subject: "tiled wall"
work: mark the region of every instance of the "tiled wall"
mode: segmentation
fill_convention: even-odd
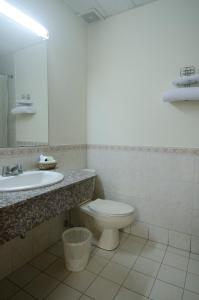
[[[11,148],[0,148],[0,170],[1,172],[2,166],[9,165],[11,166],[17,163],[21,163],[24,169],[24,170],[28,170],[32,169],[37,168],[37,164],[40,154],[49,155],[53,156],[58,162],[58,168],[77,169],[86,167],[86,145],[64,145],[62,146],[43,146],[39,147]]]
[[[88,145],[87,160],[88,168],[95,169],[98,175],[96,191],[96,196],[100,196],[106,198],[125,202],[134,206],[136,210],[136,221],[131,228],[127,228],[126,231],[151,240],[168,244],[186,250],[190,250],[195,253],[199,253],[199,150],[195,149],[181,149],[140,147],[102,146]]]
[[[40,153],[48,154],[54,156],[58,162],[60,168],[91,168],[97,170],[98,178],[96,188],[96,196],[121,201],[132,204],[136,210],[136,221],[130,228],[126,228],[126,231],[136,235],[156,241],[165,243],[186,250],[190,250],[194,253],[199,253],[199,150],[189,149],[142,148],[107,146],[93,146],[78,145],[72,146],[41,147],[12,149],[0,149],[0,170],[3,165],[12,165],[18,162],[23,164],[24,169],[28,169],[35,168],[37,159]],[[64,228],[64,221],[67,215],[63,215],[41,225],[29,233],[25,239],[16,239],[0,247],[0,257],[5,257],[0,262],[0,278],[2,278],[25,263],[44,250],[58,239],[59,239]]]
[[[67,219],[67,212],[47,222],[46,222],[35,228],[26,235],[25,239],[17,238],[1,246],[0,247],[0,279],[6,276],[20,267],[54,243],[61,238],[61,234],[65,228],[64,224]],[[29,148],[7,149],[0,149],[0,171],[3,165],[13,165],[17,163],[22,163],[24,169],[26,170],[35,168],[37,165],[36,163],[40,153],[53,155],[58,162],[59,169],[80,169],[86,167],[86,145],[75,145],[73,146],[37,147]]]
[[[0,247],[0,280],[6,276],[19,268],[49,247],[59,240],[64,229],[65,222],[67,218],[67,213],[62,214],[62,215],[52,219],[50,221],[46,222],[35,228],[31,231],[27,233],[24,239],[16,238],[5,244]]]

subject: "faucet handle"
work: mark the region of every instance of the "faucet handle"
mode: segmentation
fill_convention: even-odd
[[[23,169],[22,164],[18,164],[18,171],[20,174],[23,173]]]
[[[8,175],[10,171],[10,167],[8,166],[3,166],[2,171],[2,176],[4,176],[4,177]]]

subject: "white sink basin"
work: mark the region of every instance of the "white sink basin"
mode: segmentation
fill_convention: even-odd
[[[27,190],[39,188],[49,186],[59,182],[63,180],[64,176],[64,175],[58,172],[46,171],[28,171],[16,176],[4,177],[0,176],[0,192],[1,192],[22,191]]]

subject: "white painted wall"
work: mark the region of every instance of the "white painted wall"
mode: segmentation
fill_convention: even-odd
[[[48,144],[48,94],[47,71],[47,56],[46,45],[45,41],[35,45],[16,52],[14,56],[15,70],[15,89],[16,101],[18,101],[23,97],[21,96],[29,94],[36,110],[36,114],[30,115],[16,115],[16,138],[17,142],[31,142],[41,144]]]
[[[162,102],[162,93],[171,87],[171,81],[178,76],[181,67],[192,65],[199,67],[198,61],[199,45],[198,33],[199,23],[198,13],[199,9],[199,0],[160,0],[151,4],[127,12],[98,23],[89,27],[88,74],[88,102],[87,106],[88,112],[88,143],[97,144],[114,144],[164,146],[199,147],[198,131],[199,125],[199,103],[166,104]]]
[[[51,145],[66,144],[81,144],[86,142],[86,94],[87,48],[87,25],[70,11],[62,0],[17,0],[20,5],[26,9],[26,11],[43,24],[49,30],[50,38],[47,43],[48,53],[48,75],[49,97],[49,142]]]

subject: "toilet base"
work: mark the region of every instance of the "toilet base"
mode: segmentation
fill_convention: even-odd
[[[97,244],[98,247],[105,250],[113,250],[117,248],[119,244],[119,230],[117,229],[104,229],[104,231],[102,232]]]

